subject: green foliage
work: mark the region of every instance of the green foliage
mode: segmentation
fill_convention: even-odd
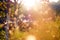
[[[5,17],[5,10],[7,9],[7,5],[6,7],[7,3],[5,2],[0,2],[0,11],[1,9],[0,13],[0,17]]]
[[[0,9],[2,9],[3,11],[8,8],[5,6],[8,4],[5,2],[0,2]]]
[[[2,28],[1,26],[0,28],[0,40],[5,40],[5,32]]]
[[[0,11],[0,17],[5,17],[6,16],[4,12],[2,11]]]

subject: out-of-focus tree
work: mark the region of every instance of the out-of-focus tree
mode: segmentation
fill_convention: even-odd
[[[7,10],[7,6],[6,8],[7,3],[5,1],[1,2],[0,0],[0,23],[4,23],[4,22],[6,19],[6,15],[7,13],[6,14]]]
[[[6,22],[6,17],[7,7],[6,6],[7,2],[2,0],[0,2],[0,40],[6,40],[5,35],[5,31],[3,27],[5,20]]]

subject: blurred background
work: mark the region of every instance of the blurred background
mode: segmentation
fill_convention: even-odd
[[[60,40],[60,0],[0,0],[0,40]]]

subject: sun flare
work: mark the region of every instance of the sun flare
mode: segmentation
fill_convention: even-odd
[[[58,2],[60,0],[49,0],[49,2]]]
[[[28,10],[29,9],[35,5],[35,0],[23,0],[24,8],[25,6]]]

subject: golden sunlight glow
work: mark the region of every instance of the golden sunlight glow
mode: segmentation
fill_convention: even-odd
[[[31,35],[27,36],[26,40],[36,40],[35,36]]]
[[[25,6],[28,10],[35,5],[35,0],[23,0],[24,8]]]
[[[49,2],[58,2],[60,0],[49,0]]]

